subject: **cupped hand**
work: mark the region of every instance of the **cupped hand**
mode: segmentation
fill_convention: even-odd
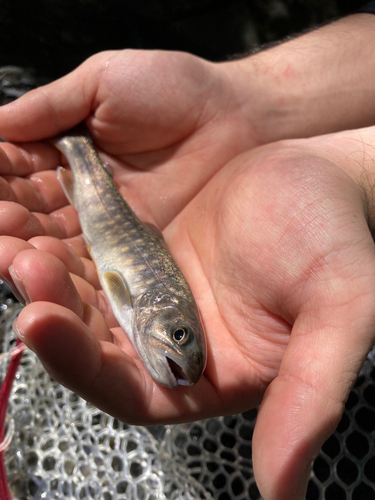
[[[202,301],[211,352],[206,374],[224,400],[238,411],[261,402],[252,443],[254,473],[264,500],[304,499],[312,462],[324,442],[336,428],[342,415],[346,400],[369,351],[375,343],[375,296],[374,201],[373,197],[375,128],[299,141],[292,141],[266,146],[240,156],[219,172],[173,225],[167,228],[166,234],[175,237],[177,256],[190,241],[198,257],[210,290]],[[178,228],[187,226],[185,241],[179,234]]]
[[[58,135],[85,120],[103,161],[111,167],[120,190],[143,218],[153,219],[160,228],[164,228],[222,166],[238,154],[260,143],[257,127],[259,121],[255,111],[251,124],[242,110],[241,101],[226,65],[213,64],[188,54],[156,51],[134,51],[126,50],[100,53],[90,58],[70,74],[44,87],[32,91],[16,101],[0,109],[0,136],[11,142],[22,142],[22,156],[10,145],[3,145],[4,156],[8,155],[13,162],[23,163],[24,167],[15,170],[5,165],[6,157],[2,161],[2,174],[27,175],[40,170],[45,171],[56,167],[57,154],[51,146],[24,143],[42,140]],[[31,204],[29,208],[33,211],[48,213],[62,207],[61,198],[50,192],[53,205],[42,207],[38,204]]]

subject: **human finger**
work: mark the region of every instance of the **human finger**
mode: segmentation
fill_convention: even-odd
[[[21,239],[9,236],[0,236],[0,274],[10,287],[15,296],[22,302],[23,298],[13,284],[9,269],[17,255],[24,250],[33,249],[41,250],[45,253],[47,252],[56,257],[65,265],[68,271],[74,275],[78,276],[85,282],[89,283],[94,290],[99,290],[101,286],[97,275],[95,266],[91,260],[84,258],[79,258],[73,250],[58,239],[50,237],[39,237],[31,238],[28,242]],[[39,281],[44,278],[38,273]],[[81,287],[82,291],[85,288]]]
[[[88,303],[100,311],[106,318],[110,326],[117,326],[112,310],[102,291],[97,290],[82,277],[69,272],[63,262],[57,257],[47,252],[36,249],[27,242],[23,249],[19,239],[12,248],[4,266],[8,265],[15,251],[18,250],[8,270],[3,270],[5,279],[10,280],[10,285],[16,288],[24,304],[40,301],[49,301],[69,308],[80,317],[82,317],[82,302]],[[61,257],[71,261],[71,257],[60,248],[56,253]],[[9,239],[3,239],[3,245],[9,247],[11,243]]]
[[[90,261],[90,256],[84,241],[82,234],[72,237],[66,238],[63,240],[65,245],[66,245],[74,251],[79,257],[89,259]]]
[[[73,207],[67,206],[57,210],[48,215],[36,212],[32,213],[24,207],[16,202],[6,201],[0,201],[0,234],[12,236],[27,240],[35,236],[46,235],[54,236],[61,239],[75,236],[81,232],[77,214]]]
[[[9,236],[0,236],[0,274],[7,282],[11,282],[11,277],[9,273],[9,268],[12,264],[14,259],[18,253],[22,251],[27,249],[31,249],[35,248],[32,244],[28,242],[21,239]]]
[[[24,298],[24,304],[37,301],[46,300],[59,303],[73,310],[77,315],[81,317],[83,313],[83,308],[81,299],[72,281],[66,268],[60,260],[49,254],[35,249],[26,249],[18,253],[14,258],[12,264],[9,269],[10,275],[14,284]],[[48,279],[44,278],[48,275]]]
[[[10,201],[15,202],[17,201],[17,197],[16,195],[9,184],[8,180],[2,177],[0,177],[0,200],[5,201]]]
[[[41,235],[45,233],[45,230],[41,221],[24,207],[15,202],[0,201],[0,234],[3,235],[14,236],[26,240],[36,235]]]
[[[31,238],[28,242],[35,248],[51,254],[61,260],[67,268],[69,272],[79,276],[92,285],[96,290],[101,288],[100,284],[94,263],[91,260],[84,257],[80,258],[73,249],[62,241],[57,238],[46,236],[45,236]]]
[[[308,341],[291,342],[279,374],[266,391],[258,417],[253,443],[253,456],[255,476],[260,490],[265,500],[287,499],[299,500],[305,498],[307,484],[311,471],[311,466],[325,440],[333,433],[341,418],[346,400],[370,348],[369,335],[374,326],[369,324],[358,337],[352,321],[345,315],[343,319],[350,320],[346,325],[335,325],[335,333],[339,335],[350,334],[354,340],[339,349],[336,334],[327,343],[327,336],[333,328],[316,328],[313,335],[306,324],[301,324],[301,330],[296,335],[311,335]],[[345,328],[349,323],[351,328],[350,332]],[[273,475],[268,474],[272,469]]]
[[[33,249],[41,250],[57,257],[66,267],[69,272],[81,277],[97,290],[101,288],[96,271],[95,266],[91,260],[84,258],[81,259],[70,247],[66,245],[60,240],[56,238],[45,236],[32,238],[28,241],[10,236],[0,236],[0,274],[12,288],[13,293],[22,301],[12,283],[12,279],[9,273],[9,268],[18,254],[24,250]]]
[[[369,351],[374,343],[375,316],[373,307],[375,296],[375,254],[371,236],[368,230],[355,252],[338,252],[322,274],[317,268],[313,271],[317,279],[311,287],[307,286],[301,297],[305,302],[293,326],[290,342],[284,354],[278,375],[271,383],[266,391],[259,412],[253,440],[253,455],[255,476],[264,500],[304,499],[312,462],[324,442],[334,431],[343,413],[345,402]]]
[[[5,176],[1,178],[8,183],[9,187],[13,194],[11,201],[16,201],[24,206],[29,210],[44,213],[49,213],[62,207],[69,204],[54,171],[48,171],[31,175],[26,177],[10,176]]]
[[[0,109],[0,136],[9,141],[15,142],[20,141],[35,141],[57,135],[63,131],[69,129],[86,118],[90,114],[97,89],[97,84],[103,69],[101,62],[107,60],[111,52],[94,55],[75,70],[62,78],[40,88],[32,90],[16,100]]]
[[[50,144],[41,142],[39,143],[27,143],[17,144],[2,142],[0,145],[0,175],[7,175],[24,176],[47,170],[54,169],[60,164],[61,154]]]
[[[21,251],[34,248],[33,245],[21,239],[9,236],[0,236],[0,274],[1,278],[6,282],[17,299],[22,303],[24,303],[24,298],[12,281],[12,278],[9,271],[15,257]]]
[[[144,396],[144,382],[139,363],[110,341],[110,336],[101,316],[95,308],[86,308],[82,319],[70,309],[51,302],[34,302],[22,310],[15,324],[15,329],[19,337],[36,353],[49,374],[56,380],[102,409],[125,420],[125,414],[132,419],[147,406]]]

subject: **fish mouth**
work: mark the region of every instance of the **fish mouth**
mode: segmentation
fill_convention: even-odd
[[[178,360],[172,359],[172,357],[164,354],[165,355],[159,357],[153,364],[148,364],[148,370],[155,380],[159,383],[171,389],[175,389],[179,386],[190,386],[196,383],[199,377],[196,377],[194,373],[190,373],[189,366],[184,361],[186,360]]]
[[[191,386],[198,382],[203,372],[204,368],[202,364],[203,354],[194,352],[187,355],[182,354],[163,347],[158,346],[158,348],[153,350],[140,349],[140,356],[144,363],[146,368],[155,381],[162,385],[171,389],[175,389],[179,386]]]
[[[193,384],[181,366],[172,359],[170,357],[166,356],[165,358],[167,367],[168,367],[170,374],[174,377],[176,385],[174,386],[180,385],[185,386],[189,386]]]

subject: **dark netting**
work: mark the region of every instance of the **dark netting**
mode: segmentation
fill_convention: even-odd
[[[251,456],[253,432],[257,411],[251,410],[239,415],[220,417],[182,425],[149,428],[128,426],[102,412],[50,379],[34,354],[26,349],[13,387],[7,419],[12,439],[5,453],[6,472],[12,496],[20,500],[53,499],[101,499],[110,500],[131,499],[135,500],[178,499],[256,500],[261,498],[253,477]],[[371,351],[347,403],[344,415],[335,433],[327,440],[314,464],[307,495],[307,500],[375,500],[375,351]],[[5,354],[14,347],[15,339],[11,323],[20,310],[20,305],[15,303],[7,287],[2,284],[0,291],[1,324],[0,341],[1,349]],[[3,380],[9,358],[6,354],[1,357],[0,370]]]

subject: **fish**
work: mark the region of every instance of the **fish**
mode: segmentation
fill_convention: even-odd
[[[168,250],[161,232],[155,225],[140,220],[117,189],[111,175],[101,162],[88,130],[82,124],[51,141],[67,159],[71,170],[59,167],[57,171],[58,178],[70,203],[77,211],[85,243],[96,268],[100,282],[119,325],[123,328],[151,376],[160,384],[169,388],[180,386],[190,386],[197,383],[205,369],[207,354],[205,333],[199,310],[187,281]]]

